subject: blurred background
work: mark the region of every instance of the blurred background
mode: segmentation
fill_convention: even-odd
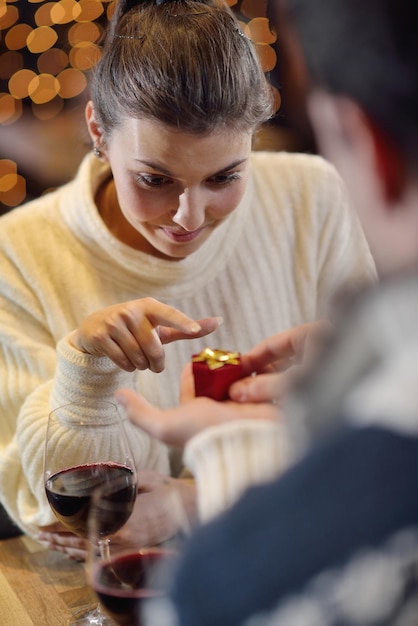
[[[99,41],[114,7],[114,0],[0,0],[0,215],[66,182],[73,177],[82,158],[91,147],[84,121],[84,109],[88,96],[88,73],[100,57]],[[227,0],[240,21],[242,29],[254,42],[262,64],[269,77],[275,93],[277,112],[276,118],[259,133],[254,148],[296,151],[315,151],[309,129],[301,130],[291,114],[294,105],[291,92],[286,90],[286,71],[280,45],[280,37],[271,29],[268,0]]]

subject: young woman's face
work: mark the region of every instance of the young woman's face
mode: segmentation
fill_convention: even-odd
[[[177,259],[186,257],[197,250],[208,238],[214,229],[236,208],[243,196],[247,183],[252,137],[251,133],[228,134],[218,133],[205,136],[188,134],[171,128],[153,120],[128,118],[114,130],[103,151],[111,167],[121,213],[138,234],[138,243],[135,247],[153,254]]]

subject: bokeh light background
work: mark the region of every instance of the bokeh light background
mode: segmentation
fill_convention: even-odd
[[[90,147],[85,132],[83,112],[88,92],[88,73],[100,57],[99,41],[114,8],[114,0],[0,0],[0,212],[3,213],[71,178],[82,157]],[[265,71],[273,75],[277,64],[277,54],[274,46],[276,38],[267,17],[267,0],[229,0],[228,3],[236,13],[244,32],[253,40]],[[278,110],[280,106],[280,94],[272,79]]]

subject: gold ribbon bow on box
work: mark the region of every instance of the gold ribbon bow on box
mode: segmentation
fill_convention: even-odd
[[[230,352],[223,350],[218,350],[220,349],[213,350],[209,348],[205,348],[201,353],[192,357],[192,362],[205,362],[210,370],[214,370],[222,367],[227,364],[234,365],[239,365],[239,352]]]

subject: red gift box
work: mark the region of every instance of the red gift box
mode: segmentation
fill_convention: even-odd
[[[213,350],[207,347],[199,354],[192,355],[192,364],[195,387],[195,395],[209,397],[215,400],[224,400],[228,399],[228,391],[231,384],[242,377],[242,367],[240,353],[236,352],[230,352],[223,350]]]

